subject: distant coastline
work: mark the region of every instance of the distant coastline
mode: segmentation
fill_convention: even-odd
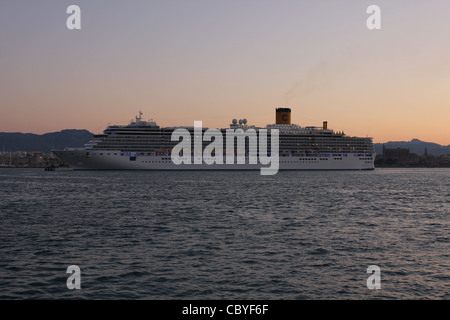
[[[385,147],[384,154],[376,155],[375,164],[375,168],[450,168],[450,155],[443,155],[439,156],[433,155],[419,155],[412,153],[410,153],[408,149],[399,148],[395,149],[386,149]],[[21,151],[14,152],[0,152],[0,168],[46,168],[50,167],[57,168],[65,168],[69,167],[65,164],[52,153],[33,152]]]
[[[428,144],[416,139],[412,141],[416,144],[419,143],[424,147],[422,155],[412,152],[410,148],[406,147],[400,148],[402,147],[390,148],[386,147],[387,143],[382,145],[381,153],[377,153],[375,160],[375,167],[381,168],[386,167],[400,167],[421,168],[444,167],[450,167],[450,154],[431,154],[427,151],[429,147],[436,148],[436,144]]]
[[[60,167],[64,167],[63,163],[51,153],[51,149],[63,149],[67,147],[80,147],[91,140],[94,134],[86,130],[76,130],[74,129],[40,135],[27,133],[0,133],[0,168],[42,168],[51,166]],[[384,143],[375,143],[374,145],[377,156],[375,160],[375,168],[402,167],[416,168],[450,167],[450,145],[446,146],[435,143],[427,142],[416,139],[409,141],[391,141]]]

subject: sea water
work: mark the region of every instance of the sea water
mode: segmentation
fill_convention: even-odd
[[[276,176],[261,176],[258,171],[169,172],[161,171],[81,171],[61,170],[46,172],[42,169],[0,169],[0,299],[289,299],[450,299],[450,169],[378,169],[371,171],[281,171]],[[69,276],[66,269],[73,264],[80,268],[81,290],[69,290],[66,283]],[[372,265],[379,266],[381,290],[369,290],[367,268]]]

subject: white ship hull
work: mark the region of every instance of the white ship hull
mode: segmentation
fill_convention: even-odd
[[[62,161],[74,169],[81,170],[260,170],[264,166],[260,164],[248,164],[248,160],[245,164],[185,164],[175,165],[172,161],[170,156],[158,155],[121,154],[121,151],[111,151],[103,150],[99,151],[91,150],[62,150],[54,152]],[[374,164],[375,154],[348,153],[326,156],[296,156],[292,155],[279,157],[279,170],[374,170]]]

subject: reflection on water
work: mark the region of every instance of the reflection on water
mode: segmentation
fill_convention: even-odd
[[[281,172],[274,176],[260,176],[258,172],[167,172],[61,171],[49,172],[33,169],[0,169],[0,277],[0,299],[71,298],[100,299],[219,299],[449,299],[450,295],[450,190],[450,169],[387,169],[364,172],[355,171]],[[369,290],[366,286],[368,265],[378,265],[381,269],[382,290]],[[82,289],[77,291],[67,290],[68,265],[78,265],[81,269]]]

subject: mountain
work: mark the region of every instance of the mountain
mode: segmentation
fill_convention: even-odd
[[[41,135],[26,133],[0,133],[0,151],[37,151],[45,153],[49,153],[53,149],[62,149],[68,147],[80,147],[92,139],[93,135],[92,133],[86,130],[63,130],[59,132],[48,133]]]
[[[385,147],[390,149],[401,148],[409,148],[410,152],[419,155],[423,155],[426,147],[428,155],[434,154],[432,155],[445,155],[450,154],[450,145],[446,146],[441,145],[436,143],[426,142],[422,141],[418,139],[413,139],[410,141],[392,141],[384,143]],[[382,154],[383,143],[374,143],[376,153],[380,155]]]
[[[39,151],[45,153],[49,153],[51,149],[62,149],[68,147],[80,147],[92,139],[93,134],[86,130],[63,130],[59,132],[48,133],[41,135],[26,133],[0,133],[0,151]],[[410,152],[419,155],[423,155],[426,147],[428,154],[441,155],[445,155],[450,154],[450,146],[444,146],[436,143],[426,142],[416,139],[409,141],[392,141],[384,143],[386,148],[409,148]],[[376,153],[380,155],[382,154],[383,143],[374,143]]]

